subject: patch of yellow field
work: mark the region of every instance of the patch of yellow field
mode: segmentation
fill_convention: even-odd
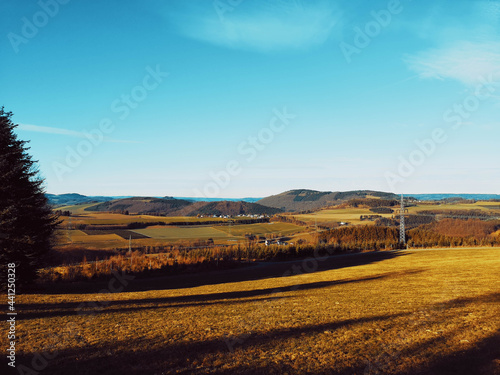
[[[69,231],[60,231],[57,238],[58,242],[58,246],[76,245],[79,246],[94,249],[110,249],[120,247],[122,248],[128,246],[128,240],[126,240],[116,234],[88,235],[81,231],[75,230]]]
[[[93,235],[89,235],[83,234],[85,235],[73,235],[72,234],[71,239],[73,243],[86,243],[91,244],[95,242],[99,242],[120,241],[120,242],[125,241],[124,239],[116,234],[111,234]]]
[[[182,239],[197,240],[195,239],[224,238],[228,238],[232,237],[225,232],[212,227],[192,227],[188,226],[184,227],[166,226],[153,226],[147,228],[134,230],[134,232],[148,236],[154,239],[171,240],[173,241]]]

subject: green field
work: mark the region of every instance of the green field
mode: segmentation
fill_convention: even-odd
[[[161,226],[155,226],[142,229],[133,230],[133,232],[139,233],[155,239],[174,241],[182,239],[188,239],[192,240],[199,239],[207,239],[211,238],[216,239],[228,239],[232,237],[225,232],[216,228],[207,226],[208,227],[193,227],[189,226],[185,227]]]
[[[109,283],[55,284],[37,294],[20,295],[16,300],[19,311],[17,330],[18,339],[17,364],[30,366],[35,355],[45,352],[51,357],[42,373],[53,374],[209,374],[446,374],[450,375],[499,374],[500,365],[500,249],[491,248],[450,249],[369,253],[334,257],[318,261],[315,268],[301,261],[266,263],[234,270],[164,278],[126,280],[123,291],[118,293],[97,293]]]

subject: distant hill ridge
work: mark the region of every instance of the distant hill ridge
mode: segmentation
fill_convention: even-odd
[[[86,208],[87,211],[116,212],[128,211],[129,213],[140,214],[146,214],[170,216],[193,216],[202,215],[206,216],[221,215],[225,216],[250,215],[273,215],[282,211],[276,208],[268,207],[255,203],[239,201],[197,202],[172,198],[133,197],[104,202]]]
[[[131,196],[88,196],[76,193],[56,194],[49,194],[45,194],[48,199],[50,204],[54,206],[65,206],[74,205],[97,202],[105,202],[118,199],[127,198],[134,198]],[[209,198],[187,197],[174,197],[166,196],[162,198],[184,200],[194,202],[202,201],[207,202],[230,201],[241,201],[254,203],[262,198]],[[154,197],[158,199],[163,197]]]
[[[342,192],[320,191],[305,189],[295,189],[261,199],[257,198],[245,198],[239,199],[229,198],[176,198],[168,196],[162,198],[158,197],[145,197],[87,196],[75,193],[62,194],[58,195],[52,194],[46,194],[50,204],[56,207],[93,203],[119,202],[112,205],[92,206],[104,211],[111,210],[111,206],[115,210],[127,210],[131,212],[139,211],[187,213],[194,216],[194,212],[207,215],[211,212],[216,215],[227,215],[234,212],[253,214],[265,213],[270,214],[285,211],[293,212],[319,209],[340,204],[351,199],[362,198],[400,199],[398,195],[391,193],[368,190],[359,190]],[[500,195],[496,194],[411,194],[411,196],[419,200],[439,200],[455,198],[473,199],[477,200],[500,199]],[[145,200],[149,201],[145,207]],[[235,204],[226,203],[231,202]]]
[[[367,190],[340,192],[320,191],[305,189],[296,189],[261,199],[247,198],[251,202],[242,200],[216,200],[204,201],[199,198],[187,198],[181,199],[168,196],[162,198],[156,197],[118,197],[86,196],[74,193],[58,195],[47,194],[50,203],[55,206],[74,205],[88,203],[99,203],[88,208],[89,211],[128,211],[132,213],[137,213],[158,215],[177,216],[213,215],[264,214],[270,215],[285,211],[301,211],[312,210],[339,204],[350,199],[372,197],[387,199],[397,199],[396,194]]]
[[[125,198],[123,197],[99,196],[86,196],[81,194],[75,193],[68,193],[64,194],[58,194],[60,195],[52,194],[45,194],[51,205],[56,206],[64,206],[81,204],[95,202],[103,202],[120,198]]]
[[[384,199],[397,199],[400,197],[395,194],[391,193],[367,190],[360,190],[343,192],[319,191],[304,189],[297,189],[288,191],[261,199],[257,203],[267,206],[281,209],[285,211],[302,211],[319,209],[319,208],[341,204],[341,203],[350,199],[359,198],[368,198],[372,197]]]

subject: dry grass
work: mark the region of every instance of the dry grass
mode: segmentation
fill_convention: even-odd
[[[116,234],[106,234],[88,235],[79,230],[58,230],[57,237],[58,248],[66,246],[83,246],[92,249],[109,249],[128,246],[128,240],[126,240]]]
[[[273,263],[225,272],[149,280],[130,280],[125,292],[113,294],[93,293],[106,286],[98,284],[76,284],[63,294],[57,285],[43,293],[18,296],[19,363],[29,364],[34,354],[50,347],[59,350],[43,373],[58,374],[88,374],[245,373],[250,374],[289,373],[390,374],[415,373],[444,374],[493,374],[500,369],[499,305],[500,301],[500,249],[474,248],[413,251],[342,256],[321,262],[317,272],[285,277],[278,277],[294,266],[311,267],[310,263],[293,262]],[[76,314],[83,301],[87,315]]]

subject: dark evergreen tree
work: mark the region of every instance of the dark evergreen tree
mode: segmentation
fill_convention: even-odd
[[[2,288],[6,286],[7,264],[16,263],[16,277],[18,286],[32,282],[36,277],[36,271],[43,262],[43,257],[51,248],[54,231],[58,221],[49,205],[43,190],[43,180],[39,175],[36,163],[27,152],[29,148],[24,141],[18,140],[14,130],[16,126],[11,120],[12,112],[6,112],[2,106],[0,112],[0,268]]]

